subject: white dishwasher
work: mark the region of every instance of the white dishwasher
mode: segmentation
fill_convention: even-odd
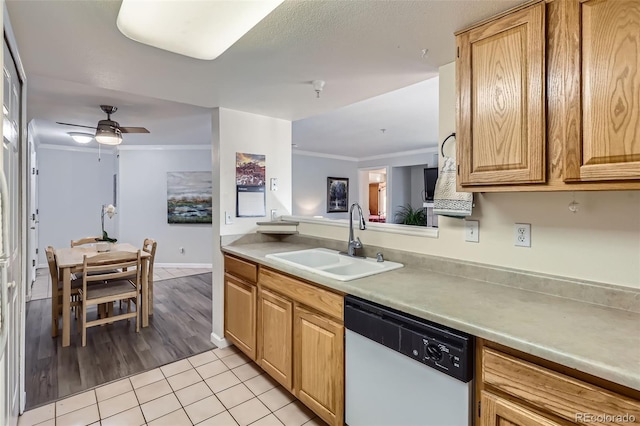
[[[345,297],[346,357],[345,395],[346,423],[350,426],[468,426],[472,424],[474,339],[469,335],[350,295]]]

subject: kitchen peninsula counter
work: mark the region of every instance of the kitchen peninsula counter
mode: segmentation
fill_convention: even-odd
[[[537,356],[636,390],[640,390],[640,313],[600,305],[489,282],[436,272],[409,264],[400,269],[347,282],[334,280],[266,258],[268,254],[315,248],[307,244],[283,242],[263,242],[223,246],[221,251],[337,291],[356,296]]]

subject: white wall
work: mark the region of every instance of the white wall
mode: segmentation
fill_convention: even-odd
[[[211,264],[213,231],[211,224],[167,224],[167,172],[198,171],[212,171],[211,150],[210,145],[186,146],[175,145],[150,147],[140,146],[122,146],[119,150],[118,218],[119,226],[118,240],[141,246],[145,238],[153,238],[158,242],[155,263],[190,264]],[[184,255],[179,252],[179,247],[184,247]],[[216,207],[216,199],[214,199],[214,210]]]
[[[292,210],[291,122],[284,120],[221,108],[215,108],[212,115],[212,120],[214,199],[220,199],[219,210],[214,209],[214,223],[213,260],[213,321],[212,340],[219,345],[224,345],[223,334],[224,301],[222,257],[219,236],[250,233],[257,229],[256,221],[270,220],[267,218],[233,218],[233,224],[224,224],[224,211],[232,212],[235,217],[236,198],[235,159],[236,152],[255,154],[264,154],[266,158],[266,178],[268,183],[272,177],[278,179],[278,191],[266,191],[266,210],[268,216],[271,209],[276,209],[278,215],[290,215]]]
[[[567,209],[574,193],[485,193],[476,196],[476,204],[472,218],[480,221],[479,243],[468,243],[464,241],[463,221],[440,217],[438,239],[363,231],[359,231],[363,243],[434,255],[607,283],[640,288],[640,191],[595,191],[575,193],[575,198],[580,204],[578,213],[574,214]],[[440,67],[440,105],[439,134],[441,141],[455,129],[455,63]],[[302,234],[346,240],[347,229],[313,224],[301,224],[298,228]],[[532,248],[513,247],[513,225],[517,222],[532,224]],[[449,142],[444,152],[452,152]]]
[[[411,202],[411,167],[391,167],[391,177],[389,181],[391,185],[390,192],[386,193],[390,200],[390,214],[388,214],[387,221],[390,223],[396,223],[395,216],[401,207]]]
[[[69,246],[70,240],[93,236],[101,236],[101,220],[100,215],[102,205],[113,203],[113,192],[112,183],[115,170],[115,155],[102,149],[100,162],[98,162],[98,149],[64,147],[49,145],[40,144],[37,149],[39,174],[38,179],[38,206],[39,212],[38,265],[46,265],[45,248],[50,245],[57,248]],[[110,236],[114,235],[117,216],[110,220],[105,216],[105,229]]]
[[[327,213],[327,177],[344,177],[349,179],[349,204],[358,201],[358,183],[357,162],[344,160],[297,154],[294,152],[292,159],[292,187],[293,215],[310,216],[320,215],[332,219],[348,219],[348,213]]]

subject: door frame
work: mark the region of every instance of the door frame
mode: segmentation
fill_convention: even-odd
[[[380,170],[384,169],[386,174],[386,198],[385,209],[388,220],[390,209],[390,199],[389,195],[391,175],[391,166],[387,165],[380,165],[378,166],[373,166],[358,168],[358,169],[359,203],[363,209],[364,215],[368,223],[369,213],[368,205],[369,197],[369,172],[376,170]]]
[[[3,22],[3,34],[14,60],[19,77],[22,83],[21,100],[19,148],[20,156],[20,186],[19,219],[21,258],[21,277],[23,282],[17,284],[19,295],[19,316],[19,345],[20,363],[18,396],[19,414],[24,412],[26,402],[25,383],[25,326],[26,304],[25,294],[27,271],[26,265],[28,236],[27,231],[28,223],[26,214],[28,206],[28,172],[27,125],[26,121],[27,115],[26,103],[27,99],[27,77],[18,50],[18,45],[11,24],[6,4],[3,0],[2,18]],[[0,124],[2,119],[0,116]]]

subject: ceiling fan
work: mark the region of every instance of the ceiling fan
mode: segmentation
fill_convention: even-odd
[[[122,133],[151,133],[145,127],[121,127],[118,122],[111,120],[111,115],[117,111],[117,107],[106,105],[99,105],[103,112],[107,114],[107,119],[99,121],[96,127],[81,125],[70,123],[57,122],[57,124],[94,129],[96,129],[95,138],[98,143],[109,145],[119,145],[122,141]]]

